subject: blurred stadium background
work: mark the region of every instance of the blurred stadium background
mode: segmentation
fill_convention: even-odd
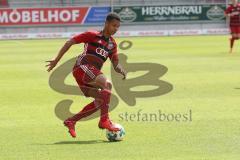
[[[68,37],[77,32],[85,31],[89,29],[101,29],[105,17],[108,12],[113,11],[120,13],[123,23],[117,36],[138,36],[187,35],[212,34],[227,34],[228,32],[223,12],[229,1],[223,0],[130,0],[132,1],[124,0],[24,0],[1,0],[0,7],[1,7],[0,14],[0,39],[47,38],[59,38]],[[44,22],[44,16],[41,20],[41,13],[54,12],[52,8],[61,8],[57,16],[65,17],[62,22],[60,18],[54,22]],[[75,12],[78,20],[73,20],[71,7],[75,7],[75,9],[79,10],[79,14]],[[24,20],[23,15],[25,14],[30,15],[30,19],[23,22]],[[175,10],[168,9],[166,13],[162,7],[170,7]],[[144,9],[148,10],[150,12],[144,14]],[[190,13],[184,12],[184,6],[186,11],[190,11]],[[195,7],[196,8],[186,8],[189,7]],[[16,13],[18,10],[20,14]]]
[[[159,159],[166,160],[239,160],[240,154],[239,105],[240,77],[239,62],[240,54],[236,53],[240,50],[240,46],[236,45],[233,54],[228,53],[229,46],[228,41],[229,32],[227,22],[224,16],[224,10],[229,2],[224,0],[83,0],[0,0],[0,126],[0,160],[66,160],[85,159],[98,160],[102,159],[133,160]],[[54,74],[46,72],[45,61],[55,57],[59,49],[67,39],[77,33],[93,29],[102,29],[105,17],[109,11],[115,11],[121,16],[122,24],[115,40],[119,43],[125,40],[133,42],[132,47],[127,50],[119,48],[121,55],[129,72],[127,79],[123,81],[118,77],[112,76],[109,62],[108,60],[102,70],[113,83],[113,93],[119,100],[119,105],[111,113],[112,120],[123,125],[126,131],[125,140],[119,143],[108,143],[105,137],[105,132],[101,132],[97,127],[97,119],[77,123],[76,129],[79,136],[75,139],[70,138],[58,115],[60,113],[65,118],[69,112],[77,113],[83,105],[90,103],[90,98],[81,97],[70,92],[66,93],[51,89],[48,77]],[[150,79],[164,81],[173,85],[172,91],[160,96],[143,98],[139,95],[133,98],[129,96],[135,91],[150,91],[162,86],[149,85]],[[78,55],[83,49],[83,45],[76,45],[71,48],[58,65],[62,65]],[[78,90],[74,78],[69,74],[64,82],[56,76],[55,83],[65,91],[67,83]],[[172,119],[140,119],[136,118],[140,111],[142,116],[159,113],[159,110]],[[192,115],[191,121],[180,121],[171,117],[182,115],[191,111]],[[59,103],[73,101],[69,109],[67,104],[60,112],[56,109]],[[137,80],[143,84],[133,87],[125,85]],[[132,106],[125,99],[136,100],[136,105]],[[151,64],[162,65],[151,72]],[[120,118],[127,114],[131,115],[127,120]],[[121,93],[117,88],[121,88],[125,90]],[[136,119],[131,120],[132,114]],[[160,75],[155,79],[151,77]]]

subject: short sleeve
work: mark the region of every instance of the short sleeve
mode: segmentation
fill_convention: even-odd
[[[71,38],[77,43],[89,43],[94,38],[95,34],[91,32],[86,32],[76,35],[73,37]]]
[[[225,14],[229,14],[231,11],[231,6],[230,6],[225,10]]]

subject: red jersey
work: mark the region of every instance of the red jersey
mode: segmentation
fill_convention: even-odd
[[[230,14],[235,13],[238,15],[230,16],[230,26],[236,26],[240,25],[240,6],[239,2],[236,6],[232,5],[228,5],[230,6],[225,10],[225,14]]]
[[[88,31],[90,32],[85,32],[81,34],[79,34],[73,37],[76,43],[84,43],[84,51],[80,56],[79,54],[78,58],[76,62],[76,65],[80,65],[89,64],[94,66],[100,70],[101,69],[103,64],[107,59],[109,57],[111,61],[116,60],[118,60],[117,49],[117,45],[113,37],[109,37],[109,38],[104,37],[102,31],[101,32],[97,31]]]

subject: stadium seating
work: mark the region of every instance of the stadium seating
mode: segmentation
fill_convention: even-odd
[[[25,1],[19,0],[8,0],[8,4],[9,4],[10,7],[30,7],[53,6],[67,6],[72,5],[76,6],[89,5],[110,5],[113,3],[115,5],[127,5],[131,4],[148,5],[154,5],[159,4],[163,5],[176,4],[193,4],[212,3],[226,3],[226,0],[160,0],[162,1],[156,0],[130,0],[132,1],[126,0],[112,0],[112,2],[111,4],[111,0],[29,0]],[[3,0],[3,2],[6,1],[7,1],[7,0]]]

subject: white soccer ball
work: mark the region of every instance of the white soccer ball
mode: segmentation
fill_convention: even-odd
[[[112,142],[115,141],[119,141],[123,140],[123,139],[125,135],[125,131],[123,127],[119,124],[114,124],[115,127],[120,129],[120,130],[115,132],[107,130],[106,131],[106,136],[108,140]]]

